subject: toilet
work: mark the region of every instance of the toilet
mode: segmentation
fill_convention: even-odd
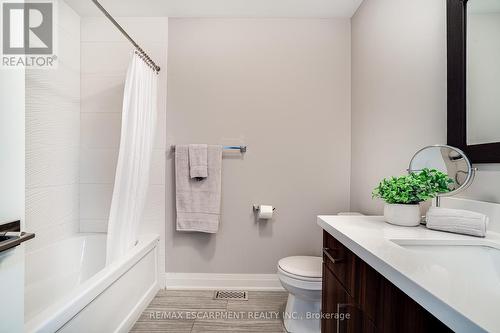
[[[281,259],[278,264],[278,276],[282,285],[289,293],[284,316],[284,326],[288,333],[320,333],[321,289],[322,291],[322,258],[310,256],[294,256]]]

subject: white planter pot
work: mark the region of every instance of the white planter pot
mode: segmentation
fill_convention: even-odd
[[[384,217],[386,222],[392,224],[402,226],[406,226],[410,227],[419,225],[421,221],[421,217],[420,206],[417,204],[387,204],[386,202],[384,209]]]

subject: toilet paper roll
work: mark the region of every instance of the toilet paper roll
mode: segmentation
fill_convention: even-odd
[[[273,215],[273,207],[269,205],[260,205],[259,207],[258,214],[258,218],[261,219],[271,219]]]

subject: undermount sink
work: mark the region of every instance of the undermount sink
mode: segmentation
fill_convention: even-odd
[[[406,249],[421,258],[419,269],[423,269],[427,271],[446,272],[452,279],[454,284],[462,284],[464,289],[474,281],[485,288],[495,288],[494,291],[500,289],[500,245],[496,243],[481,239],[475,240],[451,240],[447,241],[441,240],[394,239],[393,238],[392,242]]]
[[[494,242],[486,239],[480,238],[469,238],[465,239],[391,239],[392,242],[398,245],[406,248],[415,247],[423,247],[423,248],[431,246],[456,247],[460,247],[464,246],[469,247],[485,247],[493,249],[500,251],[500,243]]]

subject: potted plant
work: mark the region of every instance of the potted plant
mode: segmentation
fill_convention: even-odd
[[[372,193],[373,198],[380,198],[385,201],[384,214],[385,221],[392,224],[404,226],[418,226],[421,221],[421,216],[419,203],[434,198],[441,193],[445,193],[450,191],[449,185],[454,182],[449,176],[440,171],[433,169],[424,169],[417,173],[411,173],[407,175],[382,180]]]

